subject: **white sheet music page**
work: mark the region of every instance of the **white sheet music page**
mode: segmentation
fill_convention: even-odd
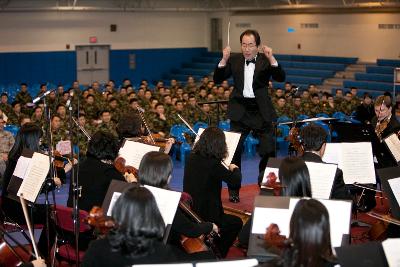
[[[339,167],[343,172],[343,176],[345,184],[361,183],[362,184],[375,184],[376,182],[374,165],[373,160],[372,146],[370,142],[359,142],[355,143],[341,143],[341,153],[339,159]]]
[[[17,164],[13,173],[13,176],[20,177],[18,178],[24,179],[26,171],[27,171],[30,163],[32,159],[31,158],[23,157],[25,156],[20,156],[17,162]]]
[[[332,248],[341,246],[342,240],[344,234],[349,234],[350,230],[351,205],[350,201],[335,200],[331,200],[317,199],[327,208],[329,216],[330,228],[331,244]],[[290,203],[289,207],[290,215],[292,214],[297,203],[300,199],[290,199]]]
[[[400,245],[400,238],[390,238],[382,242],[382,246],[388,263],[389,267],[399,267],[400,265],[400,255],[399,251]]]
[[[128,140],[126,140],[123,146],[123,147],[120,148],[119,152],[119,156],[123,157],[126,161],[125,165],[134,167],[139,170],[140,163],[144,155],[149,152],[154,151],[160,151],[160,147],[141,143]]]
[[[48,156],[46,155],[35,152],[33,155],[20,188],[17,193],[17,196],[20,196],[27,200],[34,203],[36,199],[40,192],[42,186],[44,182],[49,171],[50,165]]]
[[[123,193],[119,192],[114,192],[111,199],[109,207],[107,212],[107,216],[111,216],[112,212],[112,210],[116,202],[121,195]]]
[[[337,169],[337,165],[333,164],[318,163],[312,162],[306,162],[307,167],[309,171],[310,177],[311,189],[313,198],[329,199],[331,194],[333,184],[335,175]]]
[[[397,135],[397,134],[391,134],[391,135],[384,139],[384,141],[386,145],[397,162],[400,162],[400,141]]]
[[[161,214],[164,220],[165,225],[172,224],[181,196],[181,194],[182,193],[164,189],[162,189],[146,185],[145,186],[148,190],[149,189],[155,198],[156,201]]]
[[[400,205],[400,178],[392,178],[394,179],[389,179],[388,182],[395,197],[398,204]]]
[[[253,222],[252,229],[251,233],[256,234],[265,234],[267,228],[273,223],[278,225],[282,235],[288,237],[289,233],[289,225],[291,214],[290,210],[288,209],[269,208],[255,207],[253,215]]]
[[[222,161],[226,164],[225,168],[226,167],[230,165],[237,147],[240,140],[241,134],[239,133],[234,132],[230,132],[224,131],[227,147],[228,153],[227,157]],[[201,135],[205,129],[203,128],[199,128],[198,132],[198,136],[196,137],[195,142],[196,143]]]
[[[341,143],[326,143],[326,146],[324,154],[322,158],[323,161],[327,163],[339,164],[339,156],[341,152]]]
[[[196,267],[249,267],[258,266],[258,260],[256,259],[245,259],[241,260],[220,261],[196,263]]]

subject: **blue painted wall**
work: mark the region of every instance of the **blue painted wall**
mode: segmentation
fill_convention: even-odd
[[[0,53],[0,85],[5,85],[14,83],[18,84],[24,82],[31,84],[49,82],[56,84],[71,84],[76,78],[76,55],[75,51],[62,51],[60,52],[30,52]],[[129,78],[135,84],[139,83],[141,79],[146,79],[151,82],[161,79],[163,74],[168,73],[171,69],[180,67],[183,62],[189,62],[193,57],[198,56],[203,52],[208,50],[205,48],[170,48],[166,49],[143,49],[121,50],[110,50],[110,78],[114,80],[119,84],[124,78]],[[129,54],[136,54],[136,70],[129,69]]]

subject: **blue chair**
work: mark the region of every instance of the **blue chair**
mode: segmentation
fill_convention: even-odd
[[[291,120],[290,118],[284,115],[277,118],[277,123],[279,123],[290,122]]]
[[[251,156],[255,156],[256,152],[256,147],[259,143],[259,140],[256,138],[250,133],[249,133],[246,138],[244,142],[244,147],[246,155]]]
[[[230,121],[228,120],[224,121],[220,121],[218,126],[221,130],[225,131],[229,131],[230,129]]]
[[[182,143],[181,144],[179,149],[180,151],[180,160],[182,164],[183,167],[185,164],[185,158],[187,153],[190,153],[191,149],[190,143],[189,145],[186,141]]]
[[[193,129],[197,134],[199,130],[201,128],[202,128],[206,129],[208,126],[208,124],[204,122],[199,121],[197,122],[193,125]]]
[[[339,111],[334,113],[333,113],[332,117],[337,119],[342,122],[347,120],[347,115],[344,113]]]
[[[14,125],[8,124],[10,125],[6,125],[4,128],[5,131],[11,132],[14,137],[15,137],[18,132],[20,127],[16,125]]]
[[[191,133],[191,132],[185,125],[181,124],[176,124],[172,126],[171,125],[170,131],[170,135],[174,138],[179,142],[183,142],[186,141],[185,134],[186,133]]]

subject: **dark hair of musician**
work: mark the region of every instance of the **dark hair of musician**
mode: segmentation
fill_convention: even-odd
[[[325,206],[317,200],[313,199],[301,199],[296,205],[290,221],[290,230],[289,239],[293,242],[293,246],[284,252],[284,256],[285,266],[304,266],[313,267],[324,266],[324,263],[331,261],[333,259],[331,246],[329,214]]]
[[[309,172],[304,160],[298,157],[288,157],[283,159],[279,168],[279,179],[283,187],[282,192],[283,196],[302,197],[311,197],[311,188]]]
[[[311,123],[301,129],[300,134],[301,140],[305,151],[319,151],[324,143],[326,143],[327,138],[327,134],[326,132],[321,126]]]
[[[207,127],[204,131],[200,136],[198,141],[193,148],[193,152],[202,156],[209,158],[214,158],[218,160],[221,160],[226,157],[227,153],[227,147],[224,134],[222,130],[216,127]]]
[[[164,233],[164,222],[156,203],[155,199],[151,192],[144,187],[134,186],[125,191],[118,199],[115,204],[112,211],[112,216],[117,226],[117,227],[109,232],[108,238],[113,251],[118,251],[123,255],[133,258],[143,257],[154,251],[154,244],[161,239]]]
[[[9,153],[9,159],[13,160],[17,160],[20,155],[21,155],[24,148],[29,149],[36,152],[39,151],[40,141],[41,136],[42,138],[42,133],[43,133],[39,126],[33,123],[25,123],[20,129],[17,134],[15,138],[15,142],[10,152]]]
[[[382,95],[377,97],[374,103],[374,107],[377,107],[382,105],[383,104],[388,108],[392,107],[390,106],[392,105],[390,96]]]
[[[124,115],[119,119],[116,129],[116,130],[120,139],[127,138],[136,137],[141,136],[141,127],[142,123],[141,119],[138,114],[133,113],[129,113]]]
[[[240,35],[240,43],[242,43],[243,36],[245,35],[250,36],[248,35],[253,35],[255,39],[256,43],[256,46],[259,46],[261,42],[260,36],[258,32],[255,30],[249,29],[245,31]]]
[[[148,185],[160,188],[168,188],[169,179],[172,173],[173,164],[171,158],[166,154],[161,152],[157,152],[153,151],[154,152],[149,152],[145,154],[141,161],[138,172],[139,179],[139,183],[144,185]]]
[[[104,130],[100,130],[94,134],[89,142],[87,153],[87,156],[91,156],[99,160],[113,160],[117,157],[119,147],[117,138],[109,132]]]

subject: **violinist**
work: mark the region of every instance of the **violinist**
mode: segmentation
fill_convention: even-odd
[[[329,214],[325,206],[317,200],[313,199],[301,199],[296,205],[290,220],[290,230],[289,237],[285,242],[285,246],[281,258],[261,266],[297,266],[320,267],[332,267],[337,264],[337,260],[334,255],[331,246],[330,229]]]
[[[138,174],[139,174],[139,183],[143,185],[148,185],[164,189],[168,189],[172,173],[173,165],[171,158],[166,154],[159,152],[148,152],[141,161]],[[175,215],[171,229],[169,241],[172,245],[180,246],[181,235],[191,238],[196,238],[202,236],[200,235],[208,234],[212,231],[218,232],[218,227],[213,223],[209,222],[197,223],[193,222],[185,212],[180,208],[178,208]],[[192,257],[198,260],[203,259],[211,259],[216,257],[210,252],[203,252],[196,255],[192,254]]]
[[[93,206],[101,206],[110,183],[114,179],[124,181],[125,179],[121,173],[117,171],[113,164],[115,159],[117,156],[119,147],[118,144],[118,140],[114,135],[107,131],[99,131],[94,134],[89,142],[87,153],[87,157],[80,164],[78,173],[79,181],[78,186],[82,187],[81,189],[79,201],[79,209],[81,209],[89,212]],[[72,208],[73,199],[72,184],[71,182],[67,205]]]
[[[398,134],[400,130],[400,124],[395,115],[393,115],[391,101],[391,97],[382,95],[377,98],[374,104],[375,116],[372,120],[371,123],[375,133],[372,143],[373,147],[373,151],[378,161],[377,168],[383,168],[397,166],[397,164],[386,146],[383,142],[383,139],[394,133]]]
[[[86,252],[83,260],[82,267],[92,267],[113,266],[118,267],[131,266],[135,264],[149,264],[175,262],[184,260],[188,260],[183,253],[171,246],[162,244],[162,238],[164,233],[165,225],[153,195],[147,188],[134,186],[130,188],[119,197],[114,206],[112,212],[112,217],[115,221],[116,227],[107,234],[106,238],[93,241]]]
[[[223,131],[215,127],[208,127],[201,135],[198,141],[195,145],[185,165],[183,185],[184,192],[189,193],[193,199],[193,210],[202,218],[207,221],[215,223],[219,227],[221,239],[218,245],[222,256],[225,257],[230,247],[233,243],[242,227],[242,220],[238,217],[233,215],[225,214],[223,210],[221,198],[222,181],[226,182],[232,189],[240,189],[241,175],[239,168],[235,164],[230,164],[228,169],[220,162],[227,156],[227,147]]]
[[[283,159],[280,165],[279,170],[279,177],[281,192],[281,196],[300,197],[312,197],[311,190],[311,185],[309,173],[307,166],[305,162],[302,158],[298,157],[288,157]],[[248,247],[252,219],[247,221],[239,235],[239,242],[242,247]],[[261,191],[260,195],[264,195],[263,191]]]

